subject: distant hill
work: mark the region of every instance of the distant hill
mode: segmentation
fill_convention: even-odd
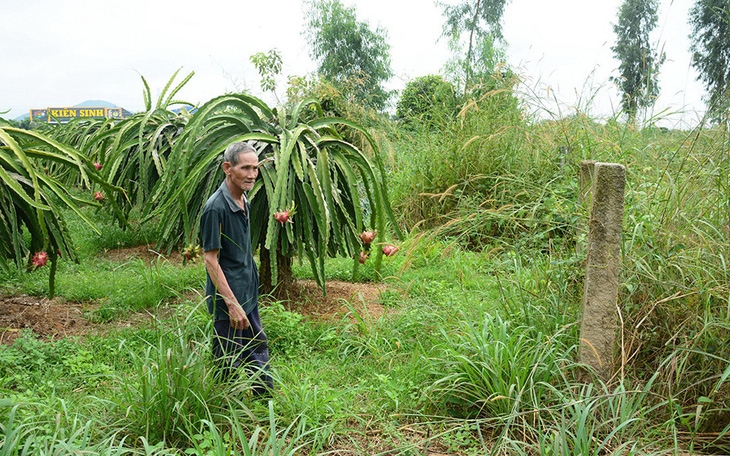
[[[70,107],[98,107],[115,108],[119,107],[119,106],[110,102],[102,100],[87,100],[78,104]],[[29,112],[15,118],[14,120],[19,121],[24,120],[30,116]],[[125,117],[129,117],[132,113],[124,109]],[[39,107],[33,109],[42,109],[47,108],[51,106],[37,106]],[[59,106],[53,106],[51,107],[61,107]]]
[[[88,100],[78,104],[71,107],[99,107],[116,108],[120,106],[106,101],[100,100]]]

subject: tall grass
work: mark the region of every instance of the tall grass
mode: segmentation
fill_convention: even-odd
[[[200,429],[193,427],[188,436],[192,444],[185,452],[189,454],[210,455],[226,455],[239,454],[245,456],[267,455],[274,456],[293,456],[301,453],[310,446],[309,438],[313,431],[305,431],[306,419],[295,421],[283,429],[278,429],[278,421],[274,412],[273,403],[269,402],[268,414],[269,418],[268,427],[256,426],[254,430],[242,425],[241,421],[234,418],[226,418],[227,425],[222,427],[213,422],[205,420],[201,423],[204,427]],[[222,428],[227,430],[222,432]]]
[[[566,342],[559,340],[566,337],[564,332],[548,335],[534,332],[531,327],[515,327],[498,316],[486,315],[481,324],[465,317],[460,328],[441,331],[441,339],[447,342],[442,346],[437,346],[431,363],[439,375],[432,387],[432,393],[438,408],[458,416],[471,417],[498,416],[517,414],[547,406],[553,400],[550,385],[561,383],[562,377],[569,374],[573,348],[565,348]]]
[[[174,441],[178,438],[179,432],[186,420],[197,422],[222,414],[227,401],[228,389],[216,384],[211,364],[207,362],[208,354],[205,345],[187,337],[179,329],[170,334],[166,335],[155,344],[148,347],[141,354],[131,353],[131,372],[134,376],[120,375],[113,379],[119,394],[114,407],[120,421],[119,426],[133,438],[144,437],[151,441]]]

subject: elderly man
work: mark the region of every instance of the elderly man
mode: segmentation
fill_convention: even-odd
[[[212,340],[213,355],[223,377],[228,378],[242,365],[258,378],[253,393],[258,396],[272,390],[273,382],[268,372],[269,353],[267,339],[260,322],[258,307],[258,295],[259,281],[257,268],[253,258],[250,234],[250,206],[245,193],[251,190],[258,175],[258,154],[252,146],[242,142],[230,144],[225,151],[222,165],[226,178],[219,188],[206,202],[201,218],[201,233],[207,277],[206,291],[208,308],[214,320],[214,332]]]

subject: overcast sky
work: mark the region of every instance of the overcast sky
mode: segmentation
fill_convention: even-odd
[[[274,0],[260,1],[210,0],[206,2],[183,0],[127,0],[115,2],[96,0],[0,0],[0,111],[11,110],[2,117],[15,118],[33,108],[72,106],[88,99],[109,101],[132,111],[143,109],[141,74],[147,80],[156,98],[174,72],[182,67],[181,74],[196,73],[177,98],[199,104],[226,92],[245,89],[273,103],[272,96],[260,93],[257,71],[249,61],[250,55],[275,48],[281,51],[284,75],[304,75],[315,70],[304,35],[304,10],[301,0]],[[532,94],[531,101],[561,116],[580,110],[598,117],[609,116],[619,108],[620,95],[608,78],[617,74],[618,61],[613,60],[610,48],[616,40],[611,25],[616,22],[620,0],[510,0],[502,20],[509,64],[524,78],[519,90]],[[388,84],[399,91],[413,77],[440,72],[449,56],[445,40],[439,41],[443,22],[440,8],[431,0],[342,0],[345,5],[355,5],[359,19],[387,29],[395,78]],[[661,93],[655,110],[667,126],[694,126],[704,112],[703,89],[690,65],[688,11],[694,0],[660,0],[660,17],[654,38],[668,55],[660,76]]]

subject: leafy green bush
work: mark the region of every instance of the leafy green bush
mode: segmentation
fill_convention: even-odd
[[[30,330],[24,330],[21,336],[11,345],[0,345],[0,387],[23,392],[52,392],[57,389],[70,390],[81,385],[92,383],[94,379],[111,373],[113,367],[99,360],[99,352],[93,352],[88,348],[69,339],[62,339],[58,341],[46,341],[36,338]]]
[[[442,125],[453,120],[457,112],[457,101],[454,87],[438,75],[429,75],[418,77],[407,83],[396,105],[396,116],[410,124],[422,124],[428,126]]]
[[[281,302],[272,302],[260,307],[262,323],[265,329],[273,356],[300,356],[312,349],[320,335],[321,331],[314,323],[306,320],[302,314],[286,310]]]

